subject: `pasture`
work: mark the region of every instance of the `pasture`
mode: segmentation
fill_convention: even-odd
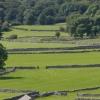
[[[51,91],[68,90],[72,90],[77,89],[90,87],[94,87],[99,86],[100,78],[99,80],[100,70],[99,68],[80,68],[82,69],[78,68],[80,69],[67,69],[63,70],[65,69],[59,70],[42,70],[44,69],[38,70],[32,70],[26,71],[28,70],[18,71],[14,72],[16,73],[11,73],[8,75],[4,75],[4,76],[0,78],[1,79],[0,82],[0,88],[6,88],[4,87],[8,88],[23,89],[35,90],[43,92],[47,91]],[[92,77],[91,81],[90,78],[90,77]]]
[[[57,32],[53,31],[28,31],[15,29],[10,30],[12,31],[4,32],[4,37],[6,38],[14,34],[15,34],[19,37],[26,37],[39,36],[55,36],[55,33]],[[61,36],[68,36],[68,34],[63,32],[61,32]]]
[[[70,91],[75,89],[90,88],[100,86],[100,81],[99,77],[100,75],[100,71],[99,67],[97,68],[90,68],[86,67],[78,68],[58,69],[45,69],[46,66],[65,65],[70,64],[68,65],[81,64],[100,64],[100,52],[96,52],[90,51],[92,52],[76,53],[58,53],[38,54],[10,54],[8,55],[8,59],[6,62],[5,68],[19,66],[23,66],[21,67],[28,66],[39,66],[39,69],[27,70],[16,70],[15,72],[7,74],[7,75],[0,76],[0,88],[22,89],[24,90],[28,89],[29,90],[36,90],[43,93],[43,92],[54,91],[66,90],[70,90]],[[58,28],[62,27],[66,27],[65,23],[60,23],[62,24],[48,25],[43,25],[45,26],[37,25],[33,25],[35,26],[29,25],[24,25],[16,26],[12,27],[12,31],[6,32],[4,32],[4,40],[0,42],[1,43],[7,48],[5,49],[12,49],[39,48],[53,48],[51,49],[58,48],[63,48],[80,46],[89,45],[97,45],[100,43],[100,39],[96,39],[76,40],[70,40],[63,42],[59,39],[53,43],[51,39],[51,41],[43,42],[36,40],[41,37],[45,38],[55,36],[55,31],[60,29]],[[40,98],[36,100],[56,100],[54,99],[61,100],[75,100],[77,92],[72,92],[74,93],[68,93],[68,96],[52,96],[44,98]],[[15,93],[2,93],[1,91],[0,96],[0,100],[17,95],[19,94]],[[6,38],[12,35],[14,34],[18,35],[17,43],[16,40],[7,40]],[[86,91],[80,91],[80,93],[100,93],[100,89],[96,90]],[[61,32],[61,37],[67,38],[69,37],[67,33],[63,32]]]
[[[62,27],[66,28],[66,23],[59,23],[61,24],[57,23],[59,24],[49,25],[21,25],[13,27],[15,28],[21,28],[31,30],[38,30],[36,31],[41,30],[48,30],[46,31],[51,30],[55,30],[53,31],[58,30],[59,30],[60,27]]]
[[[44,69],[38,70],[32,70],[26,71],[28,70],[19,71],[19,70],[14,73],[10,73],[9,75],[4,75],[6,76],[1,77],[0,82],[0,88],[8,88],[23,89],[36,90],[41,92],[63,90],[72,90],[77,89],[91,87],[89,88],[99,86],[100,78],[99,80],[100,70],[99,68],[80,68],[82,69],[78,68],[80,69],[71,69],[55,70],[42,70]],[[75,97],[77,92],[75,93],[68,94],[68,96],[64,96],[58,97],[60,96],[54,96],[46,98],[40,98],[40,100],[55,100],[55,98],[60,98],[57,100],[66,100],[66,99],[70,100],[74,100]],[[95,92],[93,91],[80,91],[83,93],[93,93]],[[99,93],[100,91],[100,90],[94,90],[96,91],[95,93]],[[91,81],[90,78],[90,77],[92,77]],[[11,98],[11,95],[10,96]]]
[[[0,100],[3,100],[7,98],[15,96],[20,95],[19,93],[6,93],[0,92]]]
[[[0,41],[0,43],[2,43],[7,49],[11,49],[22,48],[59,48],[68,47],[72,47],[76,46],[73,44],[59,43],[31,43],[27,42],[29,43],[24,42],[20,43],[22,42],[14,42],[4,41]]]
[[[23,25],[15,26],[11,28],[11,31],[5,32],[4,33],[3,37],[6,38],[14,34],[15,34],[19,37],[25,37],[40,36],[55,36],[56,31],[59,31],[60,30],[60,26],[61,27],[65,28],[66,26],[66,24],[64,23],[60,24],[52,25]],[[64,32],[61,32],[61,36],[68,36],[68,34]]]
[[[34,65],[38,66],[42,67],[40,66],[45,67],[47,65],[59,65],[74,64],[100,64],[100,53],[98,52],[88,52],[86,53],[64,53],[58,54],[60,53],[56,54],[25,54],[27,55],[21,54],[15,54],[9,55],[8,59],[6,63],[6,66],[34,66]]]

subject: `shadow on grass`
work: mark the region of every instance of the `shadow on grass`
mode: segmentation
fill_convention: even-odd
[[[8,77],[4,76],[2,77],[1,75],[0,80],[7,80],[18,79],[22,79],[24,77]]]

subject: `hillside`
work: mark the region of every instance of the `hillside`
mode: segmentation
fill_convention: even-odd
[[[90,6],[95,3],[99,4],[100,2],[99,0],[0,0],[0,19],[4,21],[6,20],[14,24],[52,24],[60,22],[65,22],[67,16],[68,16],[73,13],[78,12],[76,13],[84,14],[87,10],[89,7]]]

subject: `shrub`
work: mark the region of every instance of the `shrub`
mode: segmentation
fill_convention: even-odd
[[[5,61],[6,61],[8,56],[7,53],[6,49],[5,48],[1,43],[0,45],[0,70],[3,69],[4,65],[5,65]]]
[[[58,29],[62,32],[65,32],[65,28],[64,27],[60,27],[60,29]]]
[[[55,34],[55,35],[58,39],[60,36],[60,32],[58,30]]]
[[[10,39],[17,39],[19,37],[15,34],[11,35],[7,38]]]

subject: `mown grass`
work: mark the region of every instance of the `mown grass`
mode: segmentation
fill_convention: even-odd
[[[19,95],[21,94],[17,93],[6,93],[0,92],[0,100],[2,100],[12,97]]]
[[[14,42],[4,41],[0,41],[0,43],[1,43],[8,49],[21,48],[56,48],[69,47],[73,47],[76,45],[72,44],[58,43],[31,43],[27,42],[29,43],[25,42]]]
[[[52,32],[48,31],[28,31],[15,29],[12,29],[12,30],[8,32],[4,32],[4,33],[3,37],[6,38],[10,36],[15,34],[19,37],[23,37],[32,36],[55,36],[56,32],[54,31],[55,32],[50,31]],[[61,32],[61,36],[68,36],[68,34],[64,32]]]
[[[59,65],[74,64],[100,64],[100,52],[88,52],[86,53],[66,53],[58,54],[60,53],[56,54],[26,54],[28,55],[21,54],[17,54],[9,55],[8,59],[6,63],[7,65],[5,66],[32,66],[37,65],[41,67],[45,67],[47,65]]]
[[[61,28],[59,27],[64,27],[65,29],[66,25],[65,23],[61,23],[63,24],[49,25],[23,25],[15,26],[15,28],[18,28],[27,29],[27,31],[25,30],[23,30],[11,28],[11,31],[7,32],[4,32],[4,33],[3,37],[6,38],[14,34],[18,35],[18,37],[22,37],[33,36],[55,36],[55,32],[56,34],[55,30],[59,30]],[[61,36],[68,36],[68,34],[64,32],[61,32]],[[48,30],[46,31],[38,31],[40,30]],[[35,31],[30,31],[32,30],[37,30]],[[49,30],[53,30],[54,31],[49,31]]]
[[[62,24],[49,25],[23,25],[15,26],[15,28],[22,28],[30,30],[59,30],[60,27],[62,27],[66,28],[66,23],[60,23]]]
[[[10,88],[21,89],[25,89],[36,90],[41,92],[50,91],[69,90],[78,89],[82,88],[93,87],[100,86],[100,77],[99,79],[100,73],[100,69],[98,68],[89,68],[91,69],[85,68],[81,68],[77,69],[70,69],[54,70],[28,70],[18,71],[14,73],[12,73],[8,75],[6,75],[0,78],[0,88]]]

